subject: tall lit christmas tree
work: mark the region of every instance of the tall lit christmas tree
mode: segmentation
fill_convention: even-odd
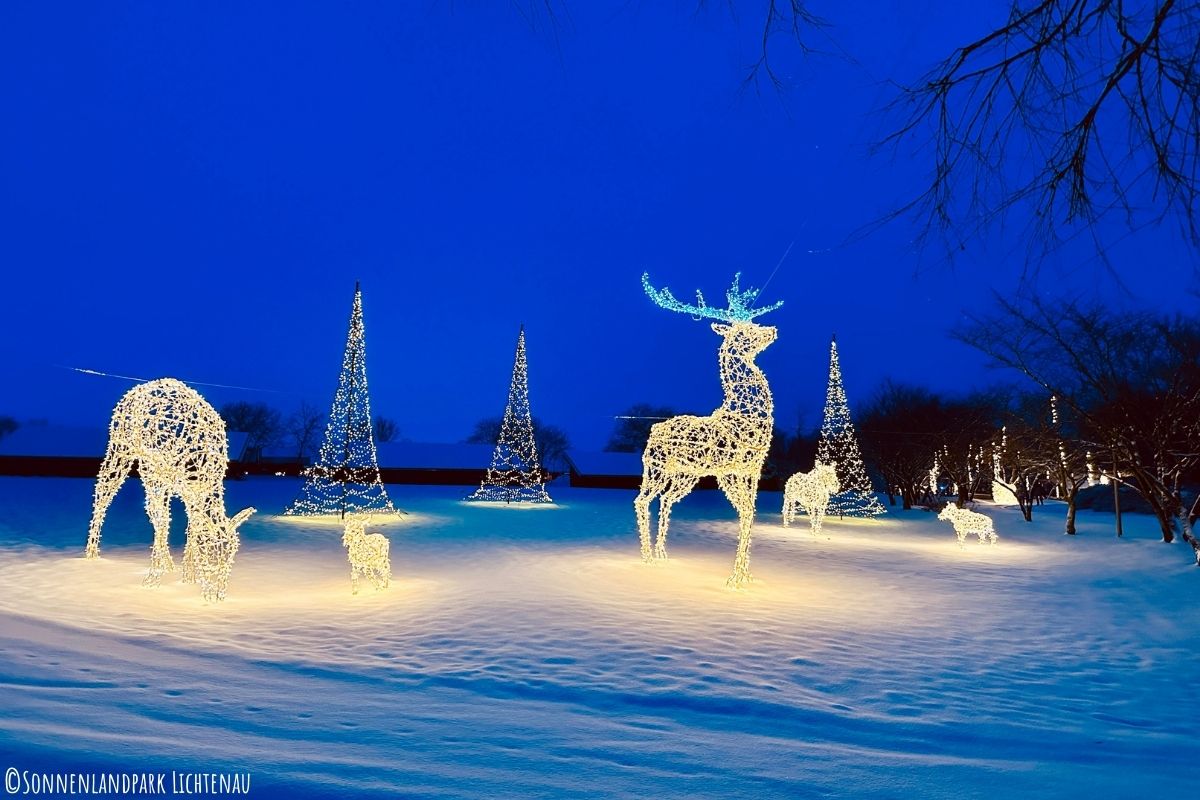
[[[522,325],[518,338],[508,400],[492,462],[480,487],[465,499],[473,501],[547,503],[553,502],[545,489],[545,483],[535,441],[529,400],[524,329]]]
[[[859,517],[874,517],[886,512],[874,493],[866,472],[851,419],[847,398],[844,390],[835,336],[831,342],[829,375],[826,402],[816,461],[823,463],[835,463],[842,491],[830,498],[827,514],[831,515]]]
[[[284,515],[324,516],[363,512],[397,514],[381,481],[372,427],[366,372],[364,327],[361,290],[357,281],[342,368],[318,461],[303,471],[306,481],[299,496],[285,511]]]

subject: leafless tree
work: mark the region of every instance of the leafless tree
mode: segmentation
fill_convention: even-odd
[[[543,466],[549,468],[560,468],[571,446],[568,435],[561,429],[553,425],[543,423],[538,417],[532,417],[532,424],[534,437]],[[502,417],[488,417],[478,421],[473,431],[464,441],[466,443],[495,445],[500,437],[503,421]]]
[[[399,433],[399,426],[395,421],[389,418],[376,415],[374,422],[374,435],[377,442],[391,442]]]
[[[298,408],[288,418],[285,424],[286,433],[290,442],[296,447],[297,461],[303,463],[305,459],[316,447],[319,433],[325,419],[324,414],[316,407],[302,400]]]
[[[641,453],[645,448],[651,427],[658,422],[668,419],[681,413],[673,408],[642,403],[638,403],[629,407],[621,414],[617,416],[614,428],[604,449],[609,452],[632,452]]]
[[[1197,197],[1200,193],[1200,0],[1013,0],[1007,21],[958,48],[922,80],[904,89],[894,108],[903,120],[885,143],[905,147],[911,142],[929,159],[928,179],[901,212],[915,214],[922,241],[939,235],[951,254],[988,226],[1018,209],[1032,220],[1032,239],[1046,252],[1065,241],[1064,231],[1097,233],[1097,222],[1116,216],[1127,230],[1173,218],[1193,242],[1200,244]]]
[[[921,502],[936,452],[945,444],[944,435],[943,400],[924,388],[898,384],[889,380],[884,382],[858,416],[858,428],[866,460],[874,466],[884,480],[890,503],[895,506],[895,493],[900,495],[903,508],[908,509]]]
[[[1177,530],[1194,549],[1200,565],[1200,543],[1191,531],[1199,508],[1185,504],[1182,485],[1200,465],[1200,323],[1193,320],[1134,313],[1114,313],[1070,303],[1054,306],[1035,298],[1017,305],[997,296],[997,312],[973,317],[970,323],[956,331],[957,338],[989,355],[997,364],[1017,370],[1058,399],[1075,415],[1083,438],[1116,453],[1121,466],[1111,478],[1129,483],[1144,497],[1158,518],[1164,541],[1173,541]]]
[[[239,401],[224,404],[220,410],[220,415],[225,422],[228,430],[248,433],[246,448],[250,458],[260,458],[263,449],[273,446],[278,442],[282,427],[279,411],[264,403]]]
[[[1025,521],[1032,521],[1033,509],[1043,487],[1053,480],[1057,483],[1058,474],[1070,463],[1066,461],[1066,446],[1061,433],[1061,422],[1056,400],[1042,392],[1015,394],[1004,415],[1005,424],[992,444],[992,473],[994,482],[1014,493]]]
[[[1001,425],[1003,402],[996,392],[977,392],[961,399],[944,402],[942,409],[941,448],[937,451],[939,474],[949,478],[956,490],[956,505],[961,508],[973,499],[976,493],[991,475],[991,465],[988,460],[988,447]]]
[[[757,55],[747,74],[744,85],[757,85],[761,77],[765,76],[777,90],[786,89],[786,84],[777,71],[772,60],[772,41],[781,34],[804,55],[815,51],[810,43],[812,34],[828,26],[828,22],[810,10],[808,0],[762,0],[757,11],[761,16],[761,33],[758,40]],[[704,9],[709,3],[705,0],[699,0],[699,8]],[[728,5],[731,13],[736,13],[733,2],[729,0]]]

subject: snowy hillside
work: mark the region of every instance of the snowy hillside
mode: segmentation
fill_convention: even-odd
[[[1064,537],[1056,509],[1024,524],[1015,510],[987,507],[1001,539],[997,547],[958,546],[950,526],[921,511],[892,513],[874,522],[827,522],[823,537],[780,525],[780,494],[762,493],[751,566],[758,582],[746,593],[725,590],[737,532],[733,514],[720,493],[696,492],[676,508],[668,564],[641,565],[629,492],[555,489],[557,507],[522,510],[463,504],[461,488],[388,487],[409,518],[387,528],[395,579],[389,591],[352,596],[339,528],[273,517],[297,492],[296,480],[263,478],[228,484],[228,509],[256,505],[260,512],[246,524],[226,603],[208,606],[172,573],[157,591],[140,587],[151,542],[139,484],[130,481],[110,510],[98,563],[82,560],[91,498],[90,481],[1,478],[0,483],[0,767],[36,770],[249,771],[253,796],[286,796],[533,797],[1135,797],[1184,796],[1195,781],[1200,684],[1191,677],[1200,643],[1200,574],[1182,548],[1159,543],[1150,517],[1127,517],[1125,540],[1113,539],[1110,516],[1082,513],[1079,537]],[[178,508],[171,541],[179,558],[184,518]]]

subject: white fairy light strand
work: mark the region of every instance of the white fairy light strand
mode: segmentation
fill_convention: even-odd
[[[525,333],[522,325],[518,338],[508,397],[499,435],[490,466],[479,488],[465,499],[469,501],[517,503],[553,503],[552,499],[546,491],[544,474],[538,454],[530,410]]]
[[[773,424],[773,401],[767,379],[753,359],[776,339],[777,329],[752,323],[753,318],[781,306],[781,302],[761,309],[752,308],[758,290],[741,291],[737,274],[727,295],[728,307],[722,310],[707,306],[698,291],[696,305],[685,305],[674,298],[668,289],[655,290],[644,273],[642,280],[645,292],[659,307],[699,318],[717,319],[730,324],[712,323],[712,329],[723,338],[718,357],[725,402],[709,416],[681,415],[653,424],[643,456],[643,474],[640,491],[634,502],[643,561],[665,560],[671,507],[692,491],[701,477],[713,475],[739,516],[739,537],[732,576],[726,581],[732,588],[742,588],[752,580],[749,568],[751,533],[759,481],[771,439]],[[658,531],[652,549],[650,531],[650,504],[656,496],[659,500]]]
[[[817,462],[813,471],[793,474],[785,484],[783,508],[783,523],[786,528],[794,520],[798,509],[804,510],[810,517],[811,533],[820,534],[830,498],[840,490],[840,485],[837,475],[836,465]]]
[[[843,385],[836,339],[831,341],[828,386],[817,456],[818,461],[837,465],[841,490],[830,499],[829,512],[840,516],[875,517],[887,512],[875,495],[868,477],[851,419],[847,397]]]
[[[365,577],[372,582],[377,592],[389,586],[391,577],[391,567],[389,554],[390,542],[384,535],[375,533],[369,534],[365,533],[366,526],[372,522],[372,515],[355,513],[345,517],[344,533],[342,543],[346,550],[351,569],[352,594],[358,595],[360,578]]]
[[[234,559],[240,543],[237,527],[256,510],[248,507],[229,519],[225,513],[223,484],[228,464],[228,447],[224,420],[198,393],[178,380],[166,378],[135,386],[120,399],[112,414],[107,449],[94,490],[94,501],[85,558],[98,558],[101,531],[108,507],[135,464],[144,487],[146,511],[154,529],[150,568],[144,582],[147,586],[159,586],[162,574],[175,569],[168,542],[171,497],[181,498],[188,518],[182,573],[183,583],[198,583],[205,601],[224,600]]]
[[[381,481],[372,426],[366,370],[365,335],[361,288],[356,285],[342,367],[318,460],[301,472],[306,480],[300,494],[284,512],[285,516],[344,516],[365,512],[384,514],[400,513],[394,507]]]
[[[995,545],[998,539],[991,518],[983,514],[966,509],[960,509],[950,502],[938,515],[939,520],[949,521],[954,528],[960,548],[963,548],[966,536],[973,534],[977,535],[979,542]]]

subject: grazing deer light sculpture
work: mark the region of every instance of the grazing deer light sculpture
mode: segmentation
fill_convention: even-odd
[[[830,497],[840,491],[840,484],[836,470],[836,464],[826,464],[818,461],[812,471],[797,473],[790,477],[785,484],[784,499],[782,512],[784,527],[788,526],[796,517],[797,509],[801,508],[809,514],[812,534],[817,534],[821,532],[823,520],[829,503]]]
[[[766,378],[753,359],[776,339],[777,329],[754,324],[754,318],[782,306],[782,302],[758,309],[752,307],[758,290],[739,291],[739,273],[727,294],[727,309],[708,307],[699,291],[696,305],[682,304],[666,289],[653,289],[645,273],[642,278],[644,291],[659,307],[697,317],[718,320],[711,328],[723,339],[719,352],[720,376],[725,395],[723,404],[709,416],[680,415],[653,425],[643,456],[643,474],[640,492],[634,502],[643,560],[666,559],[666,540],[672,506],[692,491],[701,477],[713,475],[738,514],[740,529],[733,573],[727,585],[739,589],[750,582],[749,549],[758,483],[771,439],[773,424],[773,400]],[[659,497],[658,533],[652,550],[650,535],[650,502]]]
[[[108,508],[135,463],[144,486],[146,511],[154,529],[150,568],[143,584],[157,587],[164,572],[175,570],[168,543],[171,496],[182,499],[188,518],[182,577],[184,583],[198,583],[206,600],[224,600],[234,556],[239,546],[238,526],[256,510],[248,507],[230,519],[225,516],[223,484],[228,462],[228,449],[224,420],[198,393],[178,380],[164,378],[136,386],[122,397],[113,411],[107,449],[95,487],[86,558],[97,559],[102,525]]]

